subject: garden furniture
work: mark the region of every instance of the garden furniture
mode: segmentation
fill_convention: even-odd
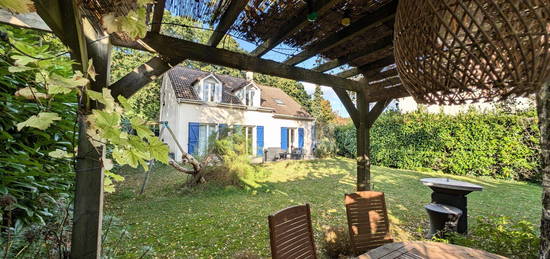
[[[458,221],[457,232],[462,234],[466,234],[468,225],[467,220],[468,216],[467,209],[467,200],[466,195],[474,191],[482,191],[483,187],[475,184],[446,178],[425,178],[420,181],[433,190],[431,197],[433,203],[448,205],[458,208],[462,211],[462,215]]]
[[[385,201],[384,193],[372,191],[363,191],[345,195],[345,202],[350,238],[353,251],[357,255],[387,243],[393,242],[389,228],[389,221]]]
[[[458,221],[462,215],[462,211],[457,208],[452,206],[435,203],[431,203],[424,206],[429,216],[430,220],[430,231],[427,236],[428,239],[432,238],[434,235],[438,235],[443,238],[447,231],[451,231],[456,232],[457,228]]]
[[[397,242],[384,245],[379,247],[359,256],[358,259],[377,259],[381,258],[388,259],[422,259],[468,259],[472,258],[481,259],[504,259],[505,257],[484,251],[461,246],[436,242],[422,241],[413,241],[411,242]]]
[[[273,259],[317,258],[314,241],[311,221],[309,204],[305,204],[291,207],[281,210],[272,215],[268,216],[270,236],[270,244]]]

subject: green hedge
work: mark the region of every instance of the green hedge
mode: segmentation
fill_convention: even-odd
[[[451,174],[462,175],[492,176],[499,178],[536,181],[540,181],[539,154],[539,134],[535,113],[531,112],[519,114],[481,113],[473,111],[457,115],[433,114],[421,112],[402,114],[392,111],[387,111],[376,122],[371,132],[371,151],[373,164],[383,166],[407,169],[429,168]],[[351,124],[338,127],[335,132],[339,155],[354,157],[356,152],[355,128]]]

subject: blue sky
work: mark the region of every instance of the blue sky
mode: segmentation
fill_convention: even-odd
[[[298,53],[300,49],[295,49],[289,46],[281,44],[271,51],[262,56],[262,58],[276,61],[281,62],[288,58],[288,57]],[[349,117],[347,112],[332,88],[325,86],[320,86],[323,93],[323,97],[330,102],[333,109],[336,113],[343,117]],[[317,63],[318,57],[313,57],[309,59],[297,65],[297,66],[305,68],[310,68],[315,67]],[[256,48],[256,45],[239,39],[236,39],[241,48],[249,52]],[[312,95],[315,89],[315,85],[310,83],[305,82],[301,82],[304,86],[307,93]],[[343,66],[326,72],[331,74],[339,72],[348,68],[347,66]]]

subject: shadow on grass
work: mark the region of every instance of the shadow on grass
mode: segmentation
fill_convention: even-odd
[[[181,185],[186,179],[181,174],[165,168],[160,168],[152,174],[145,195],[138,197],[132,194],[139,189],[144,174],[137,172],[126,172],[127,181],[121,185],[116,194],[108,196],[107,211],[119,216],[135,230],[129,245],[147,244],[153,247],[159,257],[229,257],[245,249],[269,257],[269,242],[266,216],[283,208],[297,204],[309,203],[312,207],[312,218],[318,244],[321,236],[320,230],[326,225],[346,225],[346,217],[343,203],[344,193],[355,192],[355,160],[340,158],[303,161],[284,161],[265,164],[264,168],[271,173],[261,182],[264,187],[260,190],[247,190],[210,184],[191,190],[182,190]],[[540,208],[540,187],[535,185],[482,178],[458,177],[432,172],[421,172],[373,167],[372,176],[375,190],[385,192],[391,221],[392,230],[397,240],[421,238],[422,233],[429,225],[423,206],[429,202],[431,190],[421,184],[420,179],[430,177],[448,177],[482,185],[487,189],[469,195],[469,216],[502,214],[515,218],[525,218],[534,223],[538,223]]]

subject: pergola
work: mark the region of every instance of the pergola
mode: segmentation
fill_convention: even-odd
[[[357,190],[368,190],[370,186],[369,131],[376,119],[393,99],[409,96],[398,75],[394,55],[394,26],[398,0],[292,0],[278,1],[256,0],[218,0],[206,1],[184,0],[158,0],[148,7],[148,20],[150,25],[146,37],[139,39],[132,39],[125,35],[116,33],[106,34],[102,24],[102,17],[108,13],[123,15],[131,9],[136,1],[93,0],[34,0],[34,9],[47,26],[29,16],[16,16],[24,22],[16,22],[1,15],[2,21],[36,29],[51,30],[70,48],[72,57],[78,62],[77,69],[85,71],[91,58],[98,76],[91,83],[92,90],[100,91],[107,87],[111,89],[114,96],[130,97],[144,86],[184,60],[192,60],[280,77],[328,86],[334,90],[348,112],[357,130]],[[80,134],[77,165],[76,191],[72,251],[72,258],[99,258],[103,199],[103,175],[99,159],[102,155],[93,148],[84,134]],[[214,29],[206,45],[161,34],[165,8],[170,8],[178,15],[183,15],[211,23]],[[112,45],[156,53],[155,57],[140,66],[113,84],[109,84],[110,57]],[[550,114],[550,96],[548,87],[542,87],[538,100],[539,113],[541,124],[544,173],[544,198],[550,200],[550,141],[548,137]],[[219,46],[224,36],[229,33],[236,34],[252,41],[260,42],[259,46],[249,53],[242,53],[226,50]],[[298,48],[300,52],[280,62],[269,60],[261,57],[281,44]],[[329,61],[308,70],[297,65],[317,55]],[[542,231],[543,239],[547,240],[550,235],[550,207],[544,208]],[[326,72],[343,65],[349,65],[349,69],[336,74],[330,74]],[[89,114],[94,104],[79,106],[80,114]],[[85,118],[80,118],[80,133],[86,133]],[[356,93],[356,102],[351,101],[350,92]],[[349,18],[349,24],[340,21],[344,18]]]

